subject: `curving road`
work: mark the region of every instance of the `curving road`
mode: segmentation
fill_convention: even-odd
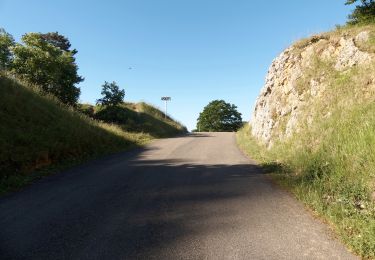
[[[337,241],[333,239],[326,226],[310,216],[303,206],[288,194],[271,184],[258,167],[237,149],[234,133],[201,133],[183,137],[159,140],[140,150],[111,156],[44,179],[19,192],[0,199],[0,259],[351,259],[355,258]]]

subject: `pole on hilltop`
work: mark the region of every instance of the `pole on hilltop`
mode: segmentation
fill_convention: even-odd
[[[171,101],[171,97],[170,97],[165,96],[160,98],[162,99],[160,100],[165,101],[165,120],[167,117],[167,105],[168,101]]]

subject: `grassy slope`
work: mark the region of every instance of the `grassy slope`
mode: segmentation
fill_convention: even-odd
[[[157,133],[163,137],[182,132],[183,127],[172,120],[165,121],[156,117],[151,113],[145,112],[143,124],[150,120],[148,131],[140,132],[132,132],[124,131],[124,127],[111,124],[102,123],[91,119],[60,104],[51,97],[41,96],[38,91],[4,76],[0,76],[0,87],[1,91],[0,102],[0,193],[15,189],[45,174],[51,173],[51,168],[62,167],[76,163],[86,159],[135,147],[146,143],[155,137]],[[167,123],[170,128],[162,129]]]
[[[158,138],[167,137],[188,131],[183,125],[169,117],[165,118],[164,113],[155,107],[144,102],[139,103],[125,103],[120,106],[115,108],[95,106],[91,106],[91,109],[95,111],[92,116],[109,122],[113,122],[120,126],[124,130],[130,132],[141,132],[150,134],[153,138]]]
[[[300,199],[331,224],[341,239],[356,253],[365,258],[375,258],[375,156],[375,86],[371,81],[375,71],[375,64],[360,68],[354,68],[344,73],[340,73],[332,69],[332,65],[318,61],[298,84],[302,87],[313,77],[324,71],[329,86],[323,99],[316,101],[306,108],[306,114],[313,112],[315,116],[313,126],[304,128],[286,142],[276,143],[269,151],[261,144],[254,140],[250,133],[250,126],[246,126],[238,132],[237,137],[239,146],[252,157],[260,162],[280,184],[290,189]],[[375,52],[375,26],[342,28],[324,35],[330,37],[335,37],[343,33],[356,35],[359,31],[368,30],[372,32],[372,37],[366,45],[360,47],[369,52]],[[331,111],[331,117],[321,118],[327,111]],[[306,40],[296,44],[310,41]]]

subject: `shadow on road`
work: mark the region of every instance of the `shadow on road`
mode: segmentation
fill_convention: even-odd
[[[70,258],[109,258],[121,256],[123,258],[148,257],[161,254],[194,236],[205,236],[212,232],[231,230],[238,228],[235,217],[238,212],[233,212],[231,205],[243,197],[273,196],[272,192],[261,190],[249,190],[251,182],[263,183],[265,178],[260,178],[261,171],[259,167],[251,164],[237,165],[200,165],[186,163],[182,160],[138,160],[144,150],[134,151],[131,160],[121,160],[123,155],[116,155],[79,167],[68,172],[47,178],[19,193],[0,200],[0,250],[5,258],[59,258],[63,256]]]

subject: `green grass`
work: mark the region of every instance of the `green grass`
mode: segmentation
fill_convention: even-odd
[[[375,74],[375,61],[365,66],[357,66],[343,72],[336,71],[333,67],[335,62],[321,60],[317,58],[295,85],[302,92],[307,91],[310,79],[324,77],[325,90],[323,95],[317,99],[309,98],[301,113],[307,117],[300,120],[300,131],[288,139],[278,140],[274,137],[274,144],[269,148],[254,139],[249,124],[237,133],[238,146],[264,167],[278,183],[292,191],[296,196],[330,224],[344,243],[354,252],[364,258],[375,259],[375,82],[373,78]],[[373,37],[375,30],[375,25],[359,26],[347,26],[322,35],[333,42],[335,37],[339,37],[344,34],[354,36],[365,30],[370,31],[370,40],[359,47],[365,51],[374,53],[375,47]],[[312,43],[311,38],[297,43],[296,48],[303,48]],[[312,116],[313,120],[311,126],[305,122],[308,115]],[[279,127],[275,136],[281,131],[286,131]]]
[[[95,106],[84,104],[80,106],[80,110],[91,117],[108,123],[114,123],[120,127],[125,131],[139,133],[146,133],[155,138],[160,138],[167,137],[187,132],[187,128],[177,121],[168,116],[165,118],[165,114],[157,108],[144,102],[138,103],[124,103],[115,107]]]
[[[142,132],[147,133],[156,138],[161,138],[175,135],[187,132],[187,128],[174,119],[168,116],[166,118],[163,112],[157,108],[151,105],[144,102],[134,104],[130,103],[125,105],[133,109],[136,111],[136,115],[132,117],[133,121],[131,126],[125,124],[124,127],[130,131]]]
[[[168,137],[184,131],[184,127],[170,119],[165,122],[145,112],[143,117],[142,124],[148,124],[145,132],[138,128],[133,131],[126,131],[126,124],[122,125],[110,124],[92,119],[85,115],[63,105],[50,96],[41,95],[38,89],[26,85],[16,80],[0,75],[0,87],[1,91],[0,102],[0,194],[20,188],[35,179],[60,169],[106,154],[122,151],[135,147],[143,145],[156,137]],[[139,127],[135,121],[135,127]],[[169,128],[164,129],[165,125]],[[134,113],[139,114],[131,110]]]
[[[246,126],[237,133],[238,146],[251,157],[259,162],[265,169],[280,185],[289,189],[302,201],[332,225],[339,236],[355,253],[366,258],[375,258],[375,204],[371,198],[374,190],[375,154],[375,103],[365,107],[356,109],[346,116],[346,121],[339,117],[330,119],[320,129],[323,133],[331,127],[336,126],[333,130],[322,139],[319,144],[313,143],[320,139],[319,128],[311,131],[302,133],[285,143],[277,143],[270,150],[258,142],[250,135],[250,126]]]

